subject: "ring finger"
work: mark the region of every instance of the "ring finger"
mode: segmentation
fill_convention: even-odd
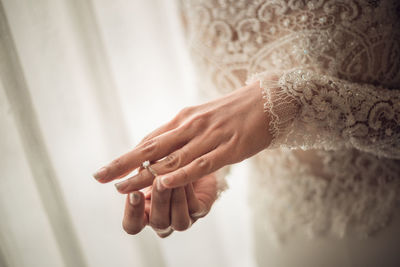
[[[217,144],[217,140],[210,139],[212,140],[205,140],[199,137],[194,139],[186,145],[175,151],[163,159],[151,165],[151,168],[159,175],[165,174],[174,171],[183,166],[187,165],[195,159],[207,153],[213,149]],[[147,169],[144,169],[134,176],[114,185],[120,193],[128,193],[134,191],[139,190],[152,184],[154,179],[154,175]]]

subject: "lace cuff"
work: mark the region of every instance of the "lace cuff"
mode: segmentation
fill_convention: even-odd
[[[262,96],[264,100],[264,112],[268,113],[270,118],[269,126],[269,130],[273,138],[268,148],[272,149],[277,148],[286,143],[289,132],[292,127],[290,127],[299,111],[300,106],[297,100],[286,92],[285,92],[281,83],[280,76],[267,72],[254,74],[245,82],[248,84],[258,81],[260,82],[260,87],[262,90]]]
[[[230,171],[230,166],[226,166],[220,169],[215,172],[217,187],[217,198],[215,199],[218,199],[222,193],[228,189],[229,187],[226,181],[225,177],[229,175]]]
[[[400,90],[393,90],[368,84],[356,83],[302,69],[288,72],[278,76],[266,72],[254,75],[249,79],[248,83],[259,80],[265,99],[264,109],[271,116],[269,130],[273,136],[273,140],[269,148],[283,147],[289,148],[337,150],[344,148],[353,148],[379,156],[400,159]]]

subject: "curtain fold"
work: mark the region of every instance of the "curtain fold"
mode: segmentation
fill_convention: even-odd
[[[250,251],[241,246],[250,243],[245,221],[248,216],[238,219],[235,215],[246,209],[243,182],[234,177],[231,184],[233,190],[217,203],[208,217],[201,220],[185,233],[175,233],[166,240],[160,240],[149,228],[136,236],[126,235],[121,225],[125,196],[118,194],[112,184],[106,185],[97,183],[90,175],[94,170],[133,147],[147,133],[170,119],[183,107],[197,103],[193,75],[180,28],[176,7],[168,0],[139,1],[119,0],[111,1],[105,0],[0,0],[0,152],[0,266],[4,267],[113,266],[161,267],[171,266],[249,266]],[[241,257],[240,261],[232,259],[232,253]]]
[[[15,47],[13,37],[10,31],[2,3],[0,1],[0,34],[2,38],[0,40],[0,67],[1,79],[5,93],[12,109],[13,117],[19,133],[22,145],[34,179],[50,224],[64,261],[67,266],[72,266],[83,267],[87,266],[76,235],[74,227],[71,221],[69,212],[66,206],[58,183],[56,174],[51,161],[36,117],[36,113],[33,107],[27,84],[20,63]]]

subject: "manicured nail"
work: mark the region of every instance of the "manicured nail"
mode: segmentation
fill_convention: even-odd
[[[107,173],[108,171],[106,167],[103,167],[101,168],[93,174],[93,176],[96,180],[100,180],[106,178]]]
[[[118,191],[120,191],[124,190],[129,183],[129,181],[127,180],[126,180],[119,182],[114,184],[114,185]]]
[[[196,219],[203,217],[207,214],[207,210],[202,210],[191,214],[191,216],[190,214],[191,218]]]
[[[134,206],[138,204],[139,204],[140,200],[140,195],[136,192],[132,192],[134,193],[130,193],[129,196],[129,200],[130,204]]]
[[[167,176],[163,177],[162,176],[161,181],[163,186],[169,185],[172,181],[171,177]]]

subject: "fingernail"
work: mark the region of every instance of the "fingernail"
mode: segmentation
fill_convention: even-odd
[[[106,178],[107,172],[108,171],[106,167],[103,167],[101,168],[93,174],[93,176],[96,180],[100,180]]]
[[[191,214],[190,216],[194,219],[197,219],[203,217],[208,213],[207,210],[202,210]]]
[[[129,196],[129,200],[130,204],[134,206],[138,204],[139,204],[140,201],[140,197],[138,193],[136,192],[132,192],[134,193],[130,193]]]
[[[161,178],[161,183],[162,181],[163,186],[168,185],[170,184],[172,180],[171,177],[166,176]]]
[[[116,183],[114,185],[118,191],[123,191],[121,190],[125,189],[128,184],[128,180],[124,180],[124,181]]]
[[[165,188],[161,182],[161,178],[158,178],[156,182],[157,191],[161,192],[165,190]]]

